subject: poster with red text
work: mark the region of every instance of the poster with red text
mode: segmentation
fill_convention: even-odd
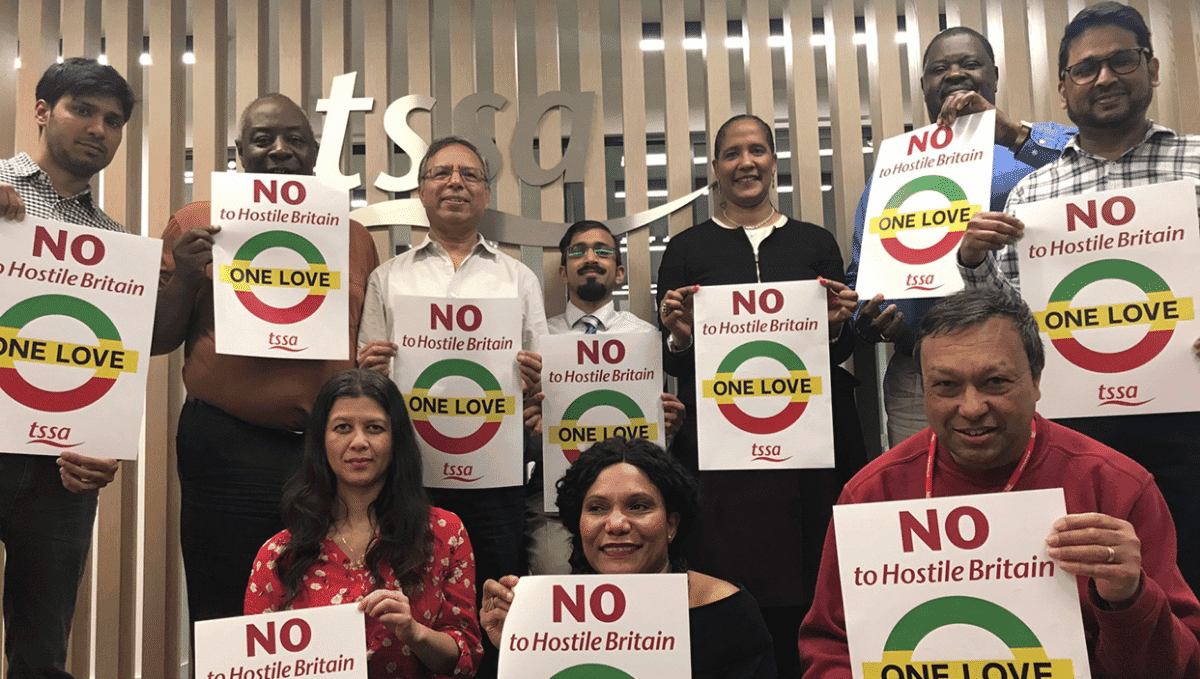
[[[945,679],[1023,678],[1056,679],[1088,679],[1090,673],[1076,580],[1049,558],[1045,541],[1055,521],[1067,514],[1062,488],[1040,490],[834,506],[834,527],[851,665],[855,679],[938,677]]]
[[[882,141],[876,158],[863,229],[859,275],[856,287],[862,300],[881,293],[889,299],[942,297],[964,287],[956,263],[957,250],[971,216],[990,209],[995,127],[995,110],[959,117],[951,127],[931,125]]]
[[[1200,410],[1200,362],[1191,346],[1200,335],[1194,301],[1200,293],[1196,264],[1200,257],[1196,182],[1187,180],[1094,193],[1016,206],[1014,212],[1025,224],[1025,237],[1017,243],[1022,295],[1034,313],[1045,345],[1046,363],[1040,385],[1039,412],[1048,417],[1084,417]]]
[[[663,380],[661,338],[657,332],[616,334],[571,334],[542,337],[539,347],[543,363],[543,447],[544,509],[556,512],[556,483],[580,454],[594,443],[616,436],[628,439],[641,438],[665,446],[664,416],[661,398]]]
[[[505,622],[499,650],[499,679],[691,679],[687,573],[657,574],[603,575],[523,576],[517,584]]]
[[[424,486],[438,488],[486,488],[520,486],[523,482],[523,400],[516,356],[522,345],[521,305],[516,298],[437,298],[394,295],[391,300],[395,322],[392,340],[399,346],[391,374],[404,397],[419,442],[424,466]]]
[[[222,228],[214,237],[213,274],[216,351],[223,354],[278,358],[343,360],[351,358],[349,339],[349,211],[347,194],[312,176],[213,172],[211,220]]]
[[[745,285],[703,286],[694,295],[695,311],[696,393],[700,470],[752,469],[757,470],[834,467],[831,405],[827,293],[816,280]]]
[[[368,678],[365,618],[354,603],[341,605],[318,607],[196,622],[194,629],[196,677],[210,679],[291,679],[297,677],[319,677],[323,679],[364,679]]]
[[[63,450],[101,458],[137,459],[140,445],[161,248],[159,240],[28,216],[22,222],[6,223],[0,229],[0,368],[0,442],[1,451],[58,456]]]

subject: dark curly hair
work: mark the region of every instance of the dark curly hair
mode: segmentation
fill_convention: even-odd
[[[307,429],[299,467],[285,486],[282,509],[284,523],[292,536],[276,562],[277,573],[285,587],[285,607],[301,590],[303,576],[319,557],[322,543],[334,523],[335,503],[339,502],[336,477],[328,462],[325,444],[325,432],[333,405],[342,398],[368,397],[378,404],[388,415],[391,425],[392,453],[379,494],[370,506],[380,529],[378,538],[372,543],[365,557],[365,563],[377,583],[383,583],[379,565],[387,563],[399,579],[401,588],[409,597],[421,579],[419,571],[431,556],[433,539],[430,523],[430,504],[423,486],[421,457],[402,396],[393,381],[375,371],[351,369],[338,372],[322,387],[315,400]]]
[[[572,539],[572,552],[569,560],[574,574],[590,574],[596,572],[584,555],[580,524],[584,499],[600,474],[610,466],[624,462],[639,468],[663,496],[666,513],[679,515],[679,522],[674,540],[668,544],[668,556],[672,572],[684,572],[688,568],[681,550],[695,522],[699,508],[699,482],[682,465],[679,461],[655,444],[643,439],[627,439],[615,437],[596,444],[581,454],[557,483],[557,505],[563,525],[570,531]]]

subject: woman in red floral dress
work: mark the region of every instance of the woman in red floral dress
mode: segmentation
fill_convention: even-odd
[[[421,460],[401,394],[390,380],[374,371],[346,370],[332,377],[316,397],[300,466],[284,492],[285,529],[266,543],[256,557],[245,597],[245,614],[358,602],[366,617],[369,677],[471,677],[483,653],[475,607],[475,562],[469,539],[457,515],[430,506],[422,484]]]

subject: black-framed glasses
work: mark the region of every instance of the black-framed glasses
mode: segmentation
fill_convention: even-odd
[[[1143,47],[1129,49],[1119,50],[1103,58],[1087,58],[1064,69],[1063,74],[1068,75],[1075,84],[1084,85],[1091,83],[1097,78],[1104,64],[1114,73],[1121,75],[1132,73],[1140,66],[1144,53],[1149,59],[1150,49]]]
[[[584,257],[590,249],[599,259],[610,259],[615,256],[615,252],[614,248],[603,244],[591,245],[584,243],[576,243],[568,246],[566,253],[567,257],[573,259],[578,259]]]
[[[487,179],[482,170],[470,167],[448,166],[436,166],[429,169],[423,178],[437,182],[444,182],[449,180],[453,174],[457,171],[463,182],[473,184],[486,183]]]

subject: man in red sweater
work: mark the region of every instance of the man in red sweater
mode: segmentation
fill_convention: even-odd
[[[1093,678],[1200,676],[1200,603],[1184,581],[1176,564],[1176,537],[1170,513],[1151,475],[1131,460],[1100,443],[1036,415],[1044,353],[1036,323],[1024,302],[1007,292],[975,288],[942,299],[923,319],[914,354],[922,371],[928,427],[870,463],[845,486],[838,503],[845,504],[1063,487],[1068,514],[1047,528],[1049,554],[1064,571],[1076,576]],[[801,628],[799,642],[805,679],[852,677],[833,525],[828,530],[814,603]]]

